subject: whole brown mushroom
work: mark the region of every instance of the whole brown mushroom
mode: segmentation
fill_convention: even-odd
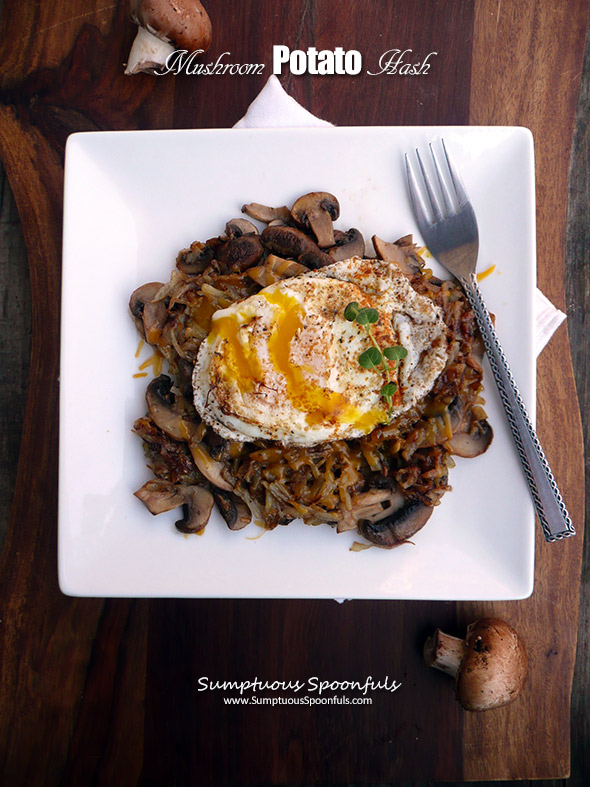
[[[456,698],[465,709],[471,711],[482,711],[503,706],[513,701],[521,693],[527,673],[527,657],[525,648],[516,631],[506,622],[498,618],[484,618],[468,625],[465,640],[446,634],[439,629],[425,642],[424,655],[426,663],[454,677]]]
[[[210,46],[212,34],[211,23],[208,15],[199,0],[130,0],[130,17],[139,27],[138,31],[130,52],[125,74],[131,75],[142,72],[153,73],[165,65],[168,57],[177,49],[193,52],[205,52]]]

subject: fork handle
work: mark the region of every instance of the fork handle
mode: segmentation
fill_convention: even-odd
[[[575,530],[555,480],[515,382],[479,288],[475,274],[468,277],[462,277],[460,281],[475,314],[498,389],[515,442],[546,541],[551,542],[575,535]]]

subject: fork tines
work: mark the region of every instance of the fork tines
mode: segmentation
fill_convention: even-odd
[[[443,139],[440,139],[442,154],[435,150],[433,143],[429,143],[429,149],[439,189],[435,188],[418,149],[416,149],[416,156],[428,198],[428,203],[424,198],[423,193],[408,154],[405,155],[406,166],[408,181],[411,197],[416,209],[417,217],[420,222],[436,223],[456,214],[461,206],[468,201],[468,197],[460,177],[448,153]],[[438,196],[442,196],[442,205]]]

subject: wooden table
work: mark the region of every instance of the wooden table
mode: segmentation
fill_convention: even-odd
[[[18,207],[28,254],[32,300],[32,352],[16,487],[0,576],[0,772],[4,785],[360,784],[410,781],[560,778],[569,773],[570,750],[569,705],[576,650],[584,517],[583,445],[566,327],[561,327],[538,362],[538,430],[578,531],[578,537],[549,547],[537,534],[535,592],[527,601],[504,603],[269,601],[102,600],[65,598],[58,589],[56,574],[56,526],[60,257],[64,144],[69,133],[78,130],[231,126],[245,111],[270,74],[272,46],[358,49],[368,63],[390,47],[437,53],[427,76],[283,77],[283,85],[304,107],[337,124],[501,124],[529,126],[534,133],[537,168],[538,278],[540,287],[558,307],[565,308],[567,275],[577,363],[583,365],[584,225],[571,222],[565,256],[568,174],[589,7],[589,1],[518,0],[384,1],[293,0],[289,3],[207,0],[215,37],[206,61],[230,51],[234,62],[266,63],[264,77],[122,76],[134,29],[126,19],[126,2],[5,0],[0,37],[0,151]],[[438,625],[457,633],[474,617],[491,614],[507,617],[523,635],[529,648],[530,674],[525,694],[510,707],[483,714],[466,714],[452,699],[451,685],[422,665],[420,649],[425,634]],[[218,692],[197,692],[197,678],[290,680],[325,674],[333,677],[399,675],[405,690],[376,696],[372,706],[224,706]],[[581,116],[577,126],[575,183],[587,189],[587,133]],[[26,343],[27,324],[16,324],[7,363],[19,363]],[[587,765],[582,732],[576,731],[577,770]],[[571,220],[584,215],[583,193],[577,195]],[[7,304],[11,298],[20,275],[10,282]],[[576,697],[575,710],[581,720],[583,700]],[[23,310],[10,306],[17,322]]]

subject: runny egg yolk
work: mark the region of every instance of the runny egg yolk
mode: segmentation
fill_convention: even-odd
[[[267,341],[268,355],[274,369],[284,378],[285,392],[293,407],[306,414],[306,422],[311,426],[325,422],[354,424],[364,432],[369,432],[384,419],[384,409],[377,407],[365,412],[350,403],[338,392],[330,390],[317,384],[305,373],[305,368],[291,362],[291,347],[298,334],[303,328],[304,310],[296,298],[279,289],[261,292],[269,304],[276,308],[271,332]],[[257,384],[264,384],[264,370],[255,352],[250,348],[249,339],[251,334],[243,331],[240,337],[240,329],[249,323],[255,315],[235,313],[213,319],[209,341],[224,340],[223,345],[227,372],[231,374],[241,392],[251,392]]]
[[[253,390],[255,382],[260,381],[262,373],[257,357],[250,349],[248,345],[242,342],[239,335],[240,328],[247,323],[240,322],[239,316],[247,319],[246,315],[231,314],[221,317],[213,317],[211,329],[207,340],[212,343],[218,339],[224,341],[224,347],[226,355],[226,368],[232,373],[233,378],[241,392],[248,392]]]

